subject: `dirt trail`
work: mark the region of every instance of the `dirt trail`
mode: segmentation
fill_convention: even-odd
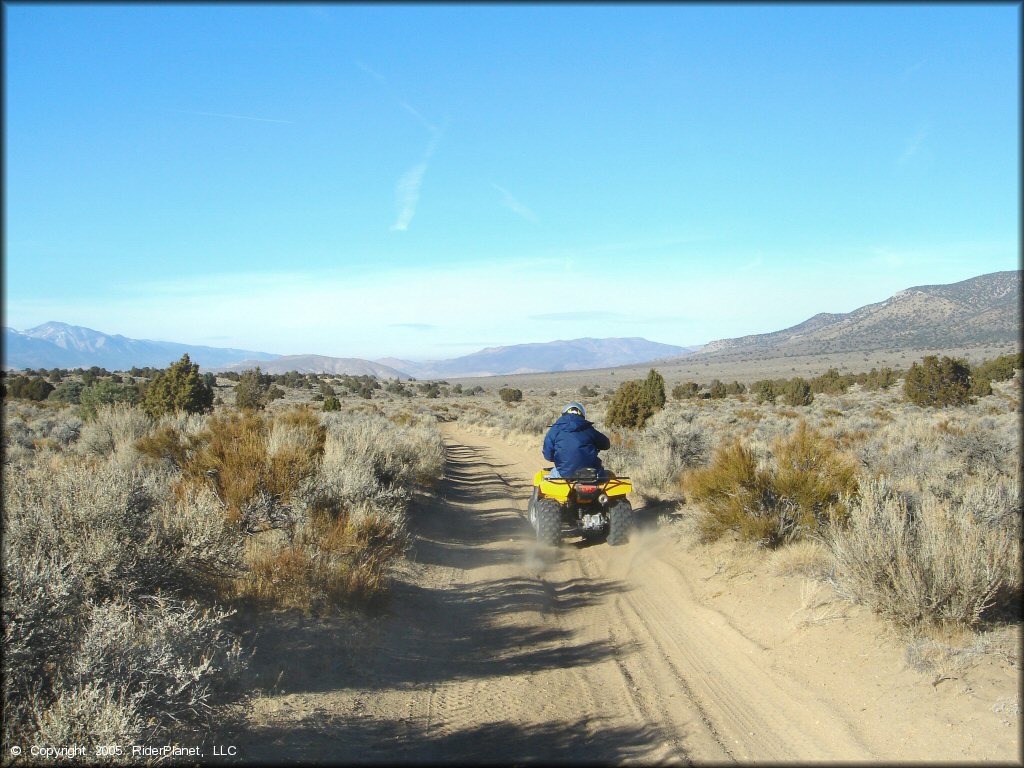
[[[300,620],[264,631],[254,665],[270,691],[253,702],[233,737],[242,760],[353,762],[511,762],[568,760],[600,763],[1017,759],[1016,725],[976,696],[941,691],[901,663],[899,648],[880,646],[869,617],[853,617],[854,628],[770,626],[765,621],[780,610],[793,611],[795,583],[747,578],[752,572],[723,572],[711,549],[699,552],[638,516],[641,528],[627,546],[588,545],[570,538],[558,551],[537,549],[523,514],[531,475],[540,455],[446,423],[448,468],[438,497],[413,509],[415,544],[384,616],[365,623],[357,633],[345,622]],[[1009,692],[1014,689],[1003,668],[993,678]]]

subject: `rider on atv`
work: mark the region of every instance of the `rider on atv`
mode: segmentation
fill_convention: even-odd
[[[598,456],[598,452],[610,448],[610,439],[595,428],[592,423],[585,419],[585,411],[583,405],[577,402],[572,402],[564,408],[560,417],[550,428],[543,441],[543,456],[545,460],[553,462],[554,466],[548,476],[552,478],[571,478],[581,469],[590,467],[598,470],[600,479],[606,479],[607,475]]]

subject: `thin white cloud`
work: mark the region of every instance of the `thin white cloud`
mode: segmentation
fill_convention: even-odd
[[[498,191],[502,197],[502,204],[507,208],[518,215],[530,221],[536,222],[537,218],[533,211],[513,196],[509,191],[497,184],[492,182],[492,187]]]
[[[390,228],[394,231],[406,231],[415,214],[420,195],[420,189],[430,160],[436,149],[440,136],[439,132],[432,137],[420,162],[415,165],[400,177],[396,186],[396,202],[398,210],[396,219]]]
[[[900,82],[905,81],[919,70],[929,61],[929,57],[924,57],[902,71],[899,77]]]
[[[422,125],[428,130],[432,132],[438,132],[438,127],[425,118],[408,100],[399,95],[386,78],[381,74],[362,61],[356,60],[355,65],[372,77],[380,85],[392,102],[409,113]]]
[[[406,231],[415,215],[419,200],[421,187],[432,157],[446,126],[438,127],[428,120],[406,99],[397,94],[385,77],[364,62],[356,59],[354,64],[375,80],[395,104],[407,112],[430,133],[431,138],[421,160],[413,166],[400,177],[396,185],[396,202],[397,212],[395,220],[390,229],[394,231]]]
[[[926,122],[908,141],[903,151],[897,159],[897,166],[902,168],[916,156],[917,156],[925,145],[930,133],[930,127]]]

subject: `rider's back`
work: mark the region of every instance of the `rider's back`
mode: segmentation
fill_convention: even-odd
[[[610,446],[610,440],[595,428],[592,423],[579,415],[565,412],[551,427],[545,437],[543,448],[544,459],[555,463],[558,474],[564,477],[572,477],[580,468],[593,467],[600,470],[602,465],[598,455],[598,450],[607,450]]]

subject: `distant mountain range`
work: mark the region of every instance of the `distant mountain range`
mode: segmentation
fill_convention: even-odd
[[[121,335],[110,335],[91,329],[59,322],[49,322],[23,332],[8,327],[4,328],[3,364],[5,368],[69,368],[98,366],[110,370],[127,370],[133,367],[166,367],[188,353],[192,361],[206,368],[218,366],[245,359],[270,360],[280,356],[263,352],[182,344],[173,342],[131,339]]]
[[[687,355],[701,347],[683,347],[653,342],[637,337],[624,338],[586,338],[488,348],[458,358],[420,363],[392,358],[377,361],[422,379],[453,377],[468,377],[593,369],[641,363],[661,357]]]
[[[356,358],[339,358],[311,354],[285,356],[256,351],[218,348],[159,341],[137,340],[58,322],[49,322],[24,332],[5,327],[3,358],[4,368],[87,368],[95,365],[111,370],[127,370],[133,367],[166,367],[186,353],[206,371],[238,371],[259,366],[266,373],[283,373],[288,371],[375,376],[379,378],[433,378],[482,376],[513,373],[579,370],[637,363],[668,355],[682,355],[693,349],[651,342],[641,338],[605,339],[582,339],[491,348],[458,358],[420,363],[394,359],[373,361]]]
[[[393,378],[408,379],[410,374],[379,363],[357,358],[338,358],[312,354],[281,356],[269,361],[250,359],[216,368],[222,371],[240,371],[259,366],[263,373],[285,373],[291,371],[302,373],[324,373],[340,375],[345,374],[355,376],[369,375],[384,379]]]
[[[712,341],[687,359],[770,358],[791,355],[907,349],[930,349],[953,348],[979,344],[1019,341],[1021,330],[1021,270],[987,274],[952,284],[917,286],[899,292],[887,299],[843,314],[820,313],[795,326],[776,332]]]
[[[375,361],[314,355],[276,355],[270,353],[134,339],[52,321],[24,332],[5,327],[3,356],[4,368],[70,368],[96,365],[112,370],[127,370],[134,366],[166,367],[186,353],[206,370],[241,370],[258,366],[269,373],[291,371],[376,376],[380,378],[451,378],[596,369],[652,362],[669,364],[681,360],[764,359],[789,355],[887,350],[956,348],[978,344],[1019,342],[1021,330],[1021,270],[991,273],[948,285],[919,286],[903,290],[886,300],[843,314],[821,313],[793,327],[769,333],[713,341],[707,345],[684,347],[652,342],[642,338],[586,338],[488,348],[457,358],[422,362],[385,358]]]

